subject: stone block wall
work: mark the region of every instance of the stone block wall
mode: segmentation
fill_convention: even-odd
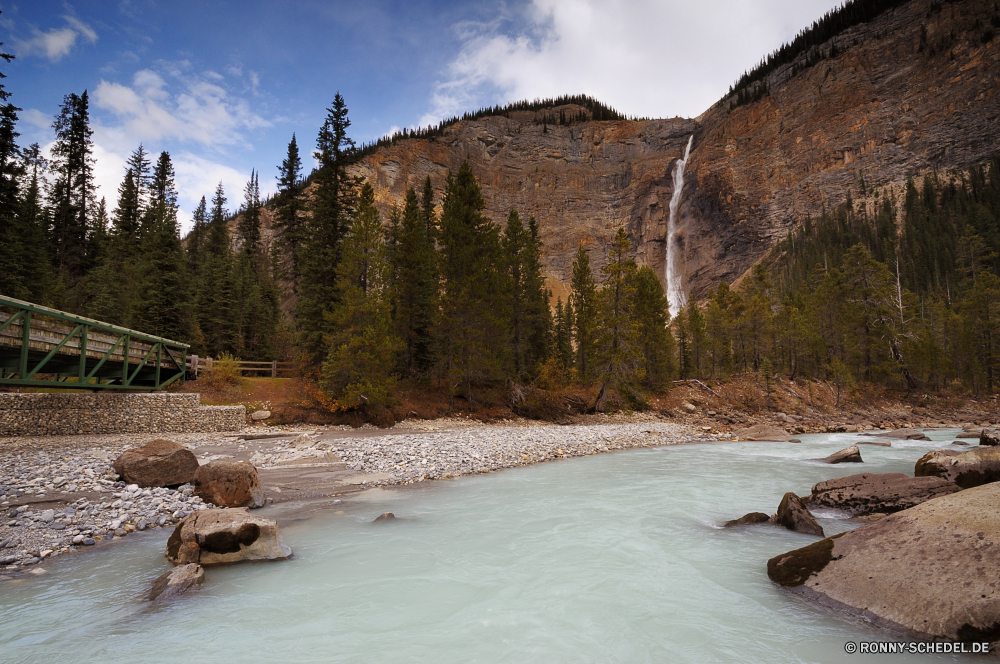
[[[246,411],[244,406],[200,406],[199,394],[55,393],[29,394],[0,393],[0,435],[9,436],[102,434],[119,433],[192,433],[238,431],[246,425]]]

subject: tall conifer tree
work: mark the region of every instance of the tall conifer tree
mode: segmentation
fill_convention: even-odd
[[[346,135],[350,124],[347,107],[342,96],[338,92],[317,137],[317,148],[314,155],[319,163],[314,176],[315,185],[311,213],[300,258],[302,270],[296,316],[303,363],[308,371],[317,368],[325,356],[324,336],[332,332],[326,314],[337,304],[336,273],[340,258],[341,244],[353,212],[357,181],[347,173],[347,167],[354,156],[354,142]]]
[[[374,204],[374,190],[366,182],[361,190],[355,215],[344,242],[342,259],[338,267],[337,287],[340,292],[339,304],[328,316],[333,330],[323,368],[321,386],[337,400],[341,408],[379,408],[391,402],[391,390],[396,381],[393,372],[396,354],[402,345],[393,329],[389,293],[390,268],[385,257],[383,230],[379,213]]]
[[[504,292],[505,287],[498,228],[482,214],[485,205],[480,188],[468,163],[464,161],[457,174],[448,178],[443,204],[439,242],[443,290],[439,331],[440,357],[443,373],[452,389],[462,388],[467,399],[473,400],[473,384],[501,377],[506,361],[509,314],[504,302],[495,296]]]
[[[571,293],[570,304],[573,310],[573,336],[576,346],[576,365],[580,373],[581,380],[587,385],[595,375],[594,356],[597,330],[599,323],[599,308],[596,284],[590,266],[589,256],[584,248],[580,246],[575,257],[572,268]]]
[[[274,226],[282,232],[282,244],[287,253],[293,294],[297,294],[300,275],[300,257],[302,234],[300,212],[304,206],[299,198],[301,191],[301,178],[302,164],[294,132],[287,149],[287,154],[279,168],[277,196],[274,201],[275,212],[274,219]]]

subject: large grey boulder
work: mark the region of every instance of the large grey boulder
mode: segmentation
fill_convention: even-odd
[[[739,429],[733,432],[737,436],[748,441],[773,442],[788,442],[799,443],[801,440],[794,438],[784,430],[774,426],[762,424],[758,424],[750,427]]]
[[[919,639],[986,642],[1000,639],[1000,592],[994,571],[1000,567],[1000,484],[991,484],[933,499],[862,527],[774,557],[767,563],[768,576],[775,582],[831,608],[846,610],[879,626],[905,632]]]
[[[205,577],[204,569],[200,565],[193,563],[189,563],[176,567],[157,578],[154,582],[148,596],[148,601],[154,601],[163,600],[184,593],[193,587],[203,584]]]
[[[291,549],[281,540],[276,522],[268,518],[250,514],[248,508],[214,509],[195,512],[181,520],[167,542],[166,557],[176,565],[196,563],[204,566],[226,564],[247,561],[288,559],[292,554]]]
[[[960,486],[938,477],[910,477],[902,473],[861,473],[818,483],[812,488],[810,505],[844,510],[856,515],[876,513],[894,513],[915,506],[928,500],[960,491]]]
[[[775,521],[789,530],[824,537],[824,531],[796,494],[788,492],[783,497],[779,505]]]
[[[252,463],[218,460],[200,466],[194,476],[193,485],[195,493],[206,502],[222,507],[263,507],[265,499],[264,491],[259,481],[258,473]]]
[[[962,488],[969,488],[1000,480],[1000,447],[992,446],[977,446],[966,452],[955,450],[935,450],[926,454],[916,462],[914,474],[918,476],[936,476],[955,483]]]
[[[820,461],[831,464],[848,463],[863,463],[859,448],[856,444],[828,456]]]
[[[160,487],[177,486],[190,482],[194,477],[199,465],[196,456],[187,447],[166,439],[157,439],[137,448],[129,449],[113,461],[114,471],[128,483],[144,487]]]

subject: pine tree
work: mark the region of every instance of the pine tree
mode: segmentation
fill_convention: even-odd
[[[630,247],[628,238],[623,228],[619,228],[613,240],[606,265],[602,272],[605,277],[598,299],[601,323],[599,327],[594,356],[601,385],[594,405],[601,408],[607,400],[618,403],[619,397],[630,405],[640,405],[644,401],[638,386],[645,377],[640,349],[639,326],[634,310],[636,295],[636,280],[637,264],[628,255]]]
[[[638,327],[638,343],[645,374],[645,384],[654,389],[660,389],[666,386],[676,373],[675,353],[676,349],[675,342],[668,325],[668,302],[662,285],[650,266],[643,266],[636,271],[633,309],[636,323]]]
[[[207,240],[208,226],[208,214],[206,197],[202,196],[198,205],[192,215],[193,225],[191,232],[187,236],[186,256],[187,260],[187,272],[192,280],[197,283],[201,276]]]
[[[303,363],[306,368],[318,367],[325,356],[324,336],[332,333],[325,313],[337,306],[336,271],[340,259],[341,243],[354,209],[356,179],[348,175],[347,168],[354,156],[354,143],[346,134],[350,125],[347,108],[342,96],[338,93],[317,138],[317,148],[314,155],[319,163],[314,178],[312,213],[307,226],[303,248],[300,254],[302,270],[296,316]]]
[[[242,253],[246,255],[252,263],[260,256],[262,250],[261,241],[261,204],[259,192],[259,178],[256,171],[252,171],[251,176],[245,188],[245,201],[237,228]]]
[[[295,134],[294,133],[288,145],[286,157],[279,168],[277,196],[274,201],[274,227],[282,232],[282,243],[289,258],[292,293],[297,294],[300,275],[300,245],[303,241],[300,215],[303,205],[299,198],[301,191],[301,174],[302,166]]]
[[[39,146],[36,142],[23,151],[23,169],[26,180],[10,234],[14,242],[4,247],[4,252],[10,251],[9,271],[5,270],[0,277],[3,282],[0,292],[18,298],[41,304],[51,304],[49,300],[51,289],[51,269],[49,241],[46,231],[49,224],[47,210],[43,203],[40,183],[43,179],[46,161],[41,155]]]
[[[279,321],[279,300],[276,279],[273,273],[275,266],[270,259],[267,248],[262,244],[261,229],[261,204],[259,192],[259,176],[253,171],[244,191],[245,196],[237,229],[241,247],[233,266],[233,322],[235,326],[234,350],[240,357],[256,360],[273,359],[272,343]]]
[[[692,377],[699,378],[703,377],[703,362],[705,358],[707,342],[707,333],[705,319],[697,305],[697,299],[692,291],[687,301],[692,304],[686,308],[688,319],[688,330],[690,334],[691,372]]]
[[[443,288],[439,334],[440,357],[443,373],[452,389],[463,388],[466,399],[473,400],[473,385],[501,377],[507,364],[507,339],[509,319],[504,300],[496,297],[505,292],[505,287],[498,228],[481,213],[485,206],[480,188],[468,163],[464,161],[457,174],[448,177],[441,221],[440,242],[440,259]]]
[[[30,289],[21,266],[24,261],[38,259],[29,255],[29,248],[25,246],[24,230],[18,219],[19,206],[19,177],[24,173],[16,141],[19,135],[15,129],[19,109],[9,102],[11,94],[0,84],[0,133],[0,246],[4,247],[0,253],[0,293],[22,298],[29,297]],[[0,51],[0,58],[9,63],[15,57],[11,55]],[[6,77],[0,73],[0,80]]]
[[[537,368],[548,356],[551,319],[548,303],[548,295],[541,272],[540,254],[541,246],[534,217],[529,220],[529,227],[525,228],[516,210],[512,209],[509,214],[503,237],[502,245],[507,267],[507,281],[509,285],[507,309],[510,313],[511,346],[513,361],[513,376],[517,381],[533,375]]]
[[[426,234],[427,240],[432,251],[434,250],[436,240],[438,233],[437,221],[434,206],[434,194],[430,177],[428,175],[425,180],[421,201],[421,213],[426,226]]]
[[[393,299],[395,306],[394,318],[397,335],[403,341],[402,370],[408,375],[417,375],[425,372],[431,368],[433,361],[433,330],[438,282],[436,258],[432,241],[428,234],[433,222],[428,223],[426,207],[423,213],[419,207],[415,191],[411,188],[407,193],[402,214],[393,230],[396,243],[392,253]],[[433,207],[429,212],[433,215]]]
[[[599,308],[596,284],[590,267],[589,256],[581,245],[574,259],[571,286],[572,292],[569,305],[573,310],[573,336],[576,346],[576,365],[583,383],[588,385],[595,375],[593,360],[596,333],[599,325]]]
[[[523,376],[532,366],[527,346],[526,307],[528,303],[524,255],[528,250],[530,238],[516,210],[511,208],[502,240],[502,244],[507,272],[507,280],[510,286],[506,295],[508,300],[507,307],[510,312],[510,340],[513,362],[513,375],[515,380],[521,380]]]
[[[148,227],[144,234],[143,253],[145,257],[144,276],[139,303],[136,314],[136,323],[139,329],[147,333],[180,341],[189,340],[192,329],[186,278],[184,271],[184,256],[179,234],[173,166],[169,154],[165,151],[160,154],[153,172]]]
[[[205,265],[197,288],[198,292],[196,303],[198,324],[204,339],[205,350],[210,356],[219,357],[223,352],[233,352],[234,329],[232,312],[234,303],[233,265],[230,234],[226,222],[227,213],[225,206],[227,201],[221,181],[213,196],[208,226]]]
[[[70,288],[81,278],[87,249],[87,242],[94,199],[92,130],[90,126],[88,93],[84,91],[82,95],[72,94],[65,96],[59,112],[52,126],[55,132],[55,141],[51,149],[54,180],[49,197],[52,210],[51,224],[54,266],[65,288]]]
[[[149,207],[152,199],[152,165],[149,159],[149,154],[141,144],[133,151],[126,163],[126,169],[132,172],[135,189],[135,206],[136,224],[140,223],[143,215]],[[138,224],[136,228],[138,233]]]
[[[392,374],[394,357],[403,345],[394,333],[389,298],[389,280],[390,268],[385,257],[383,231],[379,213],[374,204],[374,190],[365,182],[360,193],[356,213],[344,242],[342,259],[338,267],[337,287],[340,293],[338,307],[328,314],[331,330],[329,348],[323,366],[321,385],[335,399],[341,408],[380,408],[391,403],[395,378]]]
[[[527,335],[526,338],[529,367],[533,369],[548,359],[552,352],[551,341],[553,322],[550,304],[551,292],[545,286],[545,278],[542,271],[542,252],[543,248],[537,223],[534,217],[530,217],[528,223],[528,240],[523,257],[524,286],[526,301],[524,310]]]

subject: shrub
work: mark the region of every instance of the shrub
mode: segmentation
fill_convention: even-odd
[[[228,353],[223,353],[219,358],[213,361],[211,370],[204,379],[208,386],[217,389],[229,388],[241,386],[243,382],[239,360]]]

